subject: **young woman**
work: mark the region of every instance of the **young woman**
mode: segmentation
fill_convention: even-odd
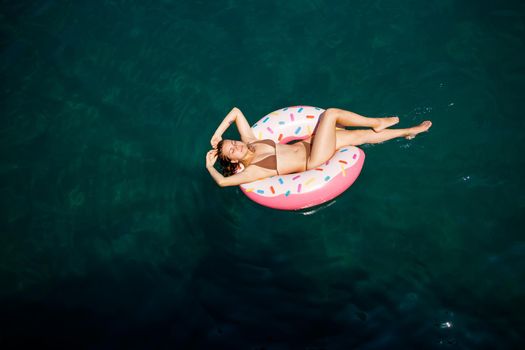
[[[332,157],[337,149],[348,145],[356,146],[368,143],[380,143],[394,138],[403,137],[410,139],[414,138],[419,133],[427,131],[433,124],[429,121],[425,121],[418,125],[405,129],[387,129],[400,121],[398,117],[378,118],[368,118],[349,111],[336,108],[328,108],[320,116],[312,136],[300,142],[292,144],[280,144],[270,140],[258,140],[253,133],[248,122],[243,114],[238,108],[234,107],[218,127],[211,140],[212,149],[206,154],[206,167],[210,174],[219,186],[233,186],[247,183],[275,175],[282,175],[300,172],[317,167]],[[242,140],[222,140],[222,134],[235,121]],[[368,127],[372,129],[344,130],[336,130],[338,126]],[[223,174],[219,173],[213,166],[219,158]]]

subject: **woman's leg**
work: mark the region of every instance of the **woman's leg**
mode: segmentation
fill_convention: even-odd
[[[419,133],[427,130],[432,125],[428,120],[417,126],[406,129],[388,129],[377,132],[370,130],[336,130],[335,128],[338,123],[347,126],[366,126],[362,123],[371,123],[370,119],[375,118],[366,118],[347,111],[340,112],[341,110],[330,108],[323,112],[316,127],[315,136],[312,137],[311,152],[307,163],[309,169],[317,167],[330,158],[338,148],[348,145],[359,145],[365,143],[377,143],[399,137],[403,137],[412,138]],[[354,124],[359,122],[361,125]]]
[[[336,125],[350,126],[372,127],[375,131],[379,131],[398,122],[398,117],[386,118],[367,118],[352,112],[336,108],[328,108],[320,115],[319,120],[314,130],[312,138],[311,151],[308,161],[308,168],[313,168],[318,166],[330,158],[334,153],[336,149]],[[370,132],[375,132],[370,130]]]

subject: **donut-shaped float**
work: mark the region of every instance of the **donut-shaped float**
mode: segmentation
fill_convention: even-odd
[[[247,197],[259,204],[275,209],[288,210],[297,210],[319,205],[338,196],[352,185],[360,173],[366,156],[362,150],[354,146],[346,146],[336,150],[333,157],[317,168],[297,173],[285,175],[276,175],[271,177],[240,185],[241,189]],[[270,139],[277,143],[285,144],[293,141],[306,139],[311,135],[324,109],[308,106],[294,106],[280,109],[268,114],[255,123],[251,128],[255,136],[259,139]]]

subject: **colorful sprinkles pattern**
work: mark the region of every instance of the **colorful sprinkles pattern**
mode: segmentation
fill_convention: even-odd
[[[338,175],[347,176],[347,171],[359,161],[360,150],[352,146],[347,146],[337,151],[332,158],[316,168],[300,173],[276,176],[242,185],[241,188],[246,192],[254,192],[265,197],[274,197],[282,195],[287,197],[291,194],[305,193],[317,190],[324,186]],[[295,139],[304,139],[311,135],[320,115],[324,110],[316,107],[302,106],[295,106],[281,109],[273,112],[264,117],[252,126],[255,135],[260,139],[271,139],[277,142],[282,140],[284,134],[289,142],[291,137]]]

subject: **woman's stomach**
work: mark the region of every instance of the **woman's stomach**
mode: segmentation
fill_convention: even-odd
[[[305,171],[306,159],[306,151],[304,145],[300,142],[293,144],[276,144],[277,166],[279,174],[283,175],[287,174],[300,172]]]

